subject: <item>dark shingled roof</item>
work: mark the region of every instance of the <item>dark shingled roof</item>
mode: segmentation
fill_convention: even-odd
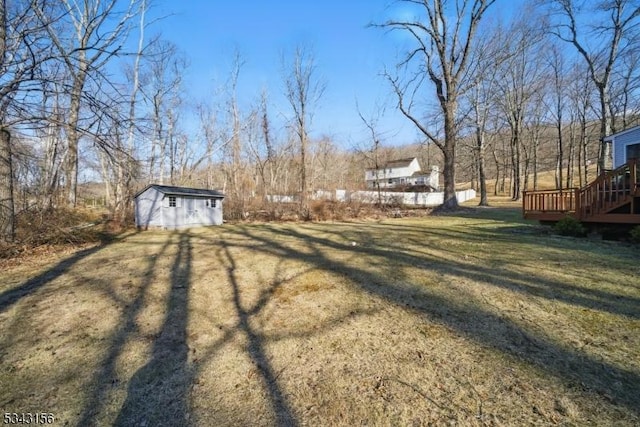
[[[168,195],[182,195],[186,196],[209,197],[224,198],[224,194],[218,190],[204,189],[193,188],[173,186],[160,185],[156,184],[151,184],[136,194],[135,197],[152,187],[161,192]]]
[[[406,158],[394,160],[388,162],[380,169],[396,168],[401,167],[405,167],[409,166],[411,162],[416,158],[414,157],[410,157],[412,158]],[[369,168],[366,170],[375,170],[375,167],[371,167],[373,168]]]

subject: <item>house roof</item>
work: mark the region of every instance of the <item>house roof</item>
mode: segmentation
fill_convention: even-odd
[[[617,137],[618,137],[631,132],[636,131],[640,128],[640,125],[636,126],[634,126],[630,128],[624,130],[607,136],[603,138],[606,141],[611,141]]]
[[[392,160],[387,162],[382,168],[389,168],[408,167],[411,163],[411,162],[417,158],[413,157],[410,157],[412,158],[407,158]],[[377,170],[375,169],[377,168],[373,167],[371,168],[366,169],[368,170]]]
[[[191,188],[187,187],[169,186],[156,184],[150,184],[142,190],[137,193],[134,197],[136,197],[144,192],[148,189],[152,187],[158,191],[162,192],[166,195],[179,195],[186,196],[207,197],[224,198],[224,194],[218,190],[206,189]]]

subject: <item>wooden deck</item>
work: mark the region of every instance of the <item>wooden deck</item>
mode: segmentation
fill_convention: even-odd
[[[600,223],[640,224],[640,159],[633,159],[616,170],[605,172],[590,184],[582,188],[575,188],[551,190],[525,191],[523,195],[523,214],[525,219],[555,222],[569,215],[583,222]]]

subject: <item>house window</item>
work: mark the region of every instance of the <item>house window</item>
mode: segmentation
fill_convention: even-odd
[[[210,205],[208,205],[212,208],[216,208],[217,206],[217,199],[210,199]]]
[[[176,207],[176,196],[169,196],[169,207]]]
[[[628,161],[632,159],[640,159],[640,144],[631,144],[626,146],[626,160]]]
[[[391,180],[390,178],[388,181],[388,184],[392,184],[393,182],[392,178]]]

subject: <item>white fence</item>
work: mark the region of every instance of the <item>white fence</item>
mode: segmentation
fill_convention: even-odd
[[[421,193],[407,192],[381,192],[380,197],[385,204],[399,204],[411,206],[423,206],[427,207],[434,206],[438,206],[442,204],[444,200],[444,192]],[[366,203],[378,203],[378,193],[374,191],[358,191],[350,193],[347,199],[342,200],[337,197],[335,198],[342,201],[354,200]],[[456,195],[459,203],[475,198],[477,193],[472,188],[471,190],[457,191]]]
[[[409,192],[380,192],[381,203],[414,206],[422,206],[427,207],[438,206],[442,204],[444,199],[444,192],[425,192],[421,193]],[[364,203],[378,203],[378,191],[359,191],[349,192],[345,190],[336,190],[335,193],[326,191],[318,191],[311,196],[311,199],[318,200],[333,200],[345,202],[352,201],[358,201]],[[475,190],[471,189],[469,190],[457,191],[456,194],[459,204],[477,197]],[[269,201],[280,203],[292,203],[298,200],[295,196],[273,195],[267,196]]]

